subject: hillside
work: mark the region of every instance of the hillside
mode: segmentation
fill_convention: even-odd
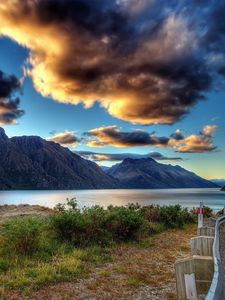
[[[110,176],[104,173],[102,169],[95,163],[84,159],[56,143],[47,141],[37,136],[25,136],[8,138],[2,128],[0,128],[0,189],[85,189],[90,189],[113,188],[118,187],[118,181]]]
[[[184,169],[179,166],[175,166],[163,164],[159,163],[154,160],[150,158],[137,159],[133,159],[127,158],[122,163],[114,165],[110,169],[106,170],[107,174],[111,175],[121,181],[122,185],[127,188],[209,188],[218,187],[217,185],[209,181],[204,179],[193,173]]]

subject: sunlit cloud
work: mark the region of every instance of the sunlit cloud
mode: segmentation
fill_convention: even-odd
[[[199,100],[204,99],[205,92],[212,90],[216,84],[218,80],[224,80],[224,35],[225,31],[224,22],[225,4],[214,1],[205,2],[184,0],[180,1],[159,1],[145,0],[141,1],[113,0],[22,0],[5,0],[0,2],[0,35],[8,37],[27,48],[30,52],[26,67],[26,75],[32,78],[35,88],[44,96],[50,97],[60,102],[75,104],[82,103],[89,109],[97,100],[111,115],[132,123],[151,124],[172,124],[187,114],[190,110]]]
[[[0,69],[0,125],[12,124],[16,124],[18,118],[23,115],[24,111],[23,110],[19,108],[20,101],[19,97],[15,97],[15,93],[21,90],[21,85],[22,87],[21,80],[17,79],[15,75],[8,75],[4,74]]]
[[[59,133],[54,135],[54,136],[47,138],[48,141],[52,141],[53,142],[58,143],[64,146],[76,147],[77,145],[80,141],[80,139],[76,137],[75,133],[71,131],[64,131],[66,132]]]
[[[118,147],[124,147],[145,146],[152,146],[154,145],[159,147],[163,147],[168,144],[169,138],[165,137],[160,137],[150,134],[145,131],[141,130],[136,130],[129,132],[121,131],[120,128],[114,125],[114,126],[101,127],[97,128],[91,130],[86,133],[87,136],[91,137],[91,139],[87,144],[88,146],[93,147],[99,146],[100,147],[107,145]]]
[[[148,146],[162,147],[166,148],[171,148],[177,152],[192,153],[198,153],[211,152],[217,149],[213,142],[213,134],[219,128],[215,125],[206,125],[203,129],[199,134],[194,134],[187,136],[184,135],[182,131],[178,129],[168,137],[164,136],[158,136],[155,134],[150,134],[146,131],[141,130],[127,131],[122,131],[118,126],[112,125],[114,126],[101,127],[93,129],[84,134],[87,136],[87,145],[90,147],[98,147],[111,146],[125,148],[125,147]]]
[[[171,146],[176,152],[185,153],[197,153],[212,152],[217,150],[217,148],[213,143],[213,134],[218,128],[217,126],[213,125],[208,125],[203,128],[203,131],[199,134],[193,134],[182,139],[176,139],[172,138],[169,142],[169,146]]]

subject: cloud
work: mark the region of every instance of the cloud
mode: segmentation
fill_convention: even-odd
[[[206,125],[203,129],[199,134],[193,134],[185,137],[183,133],[179,128],[172,134],[168,137],[162,136],[161,137],[154,134],[149,134],[147,131],[139,130],[130,131],[130,132],[123,131],[119,128],[113,124],[113,126],[101,127],[93,129],[85,133],[87,137],[86,143],[90,147],[101,147],[105,146],[124,147],[147,146],[166,147],[171,148],[177,152],[198,153],[211,152],[216,150],[217,148],[213,143],[213,134],[219,127],[215,125]]]
[[[77,154],[83,157],[83,158],[92,160],[96,162],[111,161],[121,161],[127,158],[137,159],[144,158],[152,158],[156,160],[163,160],[176,161],[180,161],[183,159],[180,157],[167,157],[158,152],[153,152],[146,154],[125,153],[103,153],[87,151],[76,151],[76,155]]]
[[[213,134],[217,129],[218,127],[214,125],[208,125],[203,128],[203,131],[198,134],[199,135],[194,134],[183,138],[184,139],[176,139],[172,138],[169,142],[169,146],[171,146],[176,152],[185,153],[197,153],[212,152],[217,150],[217,148],[213,143]]]
[[[21,87],[21,82],[13,75],[9,75],[9,76],[5,74],[0,70],[0,125],[13,124],[15,124],[17,119],[18,118],[23,115],[24,111],[19,108],[20,100],[18,97],[14,97],[14,94],[19,91],[20,91]]]
[[[113,116],[133,123],[150,124],[172,124],[187,114],[198,101],[204,99],[204,94],[215,87],[218,80],[224,80],[223,74],[225,47],[224,35],[225,31],[224,21],[225,5],[217,1],[191,1],[187,0],[175,1],[162,1],[144,0],[140,1],[116,0],[13,0],[5,0],[0,3],[0,35],[8,37],[30,50],[26,73],[31,76],[35,87],[42,95],[50,97],[60,102],[76,104],[83,103],[87,108],[92,106],[96,100]]]
[[[80,142],[80,138],[79,140],[75,135],[74,132],[70,131],[64,131],[66,132],[56,134],[53,136],[49,138],[47,138],[48,141],[52,141],[53,142],[58,143],[64,146],[69,146],[73,147],[78,146],[76,145]]]
[[[174,132],[176,133],[171,134],[171,136],[170,137],[175,140],[179,140],[177,141],[182,140],[184,139],[184,136],[181,130],[178,129]]]
[[[123,147],[146,146],[153,146],[163,147],[168,144],[169,138],[165,137],[159,137],[150,134],[145,131],[137,130],[129,132],[121,131],[118,127],[114,125],[114,126],[101,127],[90,130],[85,134],[92,139],[88,142],[88,146],[93,147],[101,147],[107,145],[118,147]]]

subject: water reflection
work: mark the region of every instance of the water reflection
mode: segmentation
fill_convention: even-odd
[[[65,203],[67,198],[76,197],[80,207],[86,206],[99,205],[106,207],[111,204],[116,205],[125,205],[129,203],[135,203],[137,202],[141,205],[148,205],[152,203],[162,205],[179,204],[185,207],[189,207],[189,208],[198,206],[199,202],[203,201],[205,205],[209,206],[216,211],[223,208],[225,204],[225,192],[222,192],[218,189],[166,189],[162,190],[85,190],[63,191],[0,191],[0,204],[37,204],[53,208],[58,203]]]

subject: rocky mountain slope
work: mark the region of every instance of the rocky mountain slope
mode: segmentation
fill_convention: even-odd
[[[175,166],[163,164],[161,164],[150,158],[137,159],[133,159],[127,158],[122,163],[114,165],[110,169],[106,170],[107,174],[108,174],[118,179],[124,187],[129,188],[195,188],[207,188],[218,187],[217,185],[209,181],[204,179],[193,173],[184,169],[179,166]]]
[[[37,136],[25,136],[8,138],[2,128],[0,128],[0,189],[90,189],[113,188],[119,187],[118,181],[105,173],[103,171],[98,165],[90,161],[86,160],[75,154],[68,149],[63,147],[56,143],[47,141]]]

